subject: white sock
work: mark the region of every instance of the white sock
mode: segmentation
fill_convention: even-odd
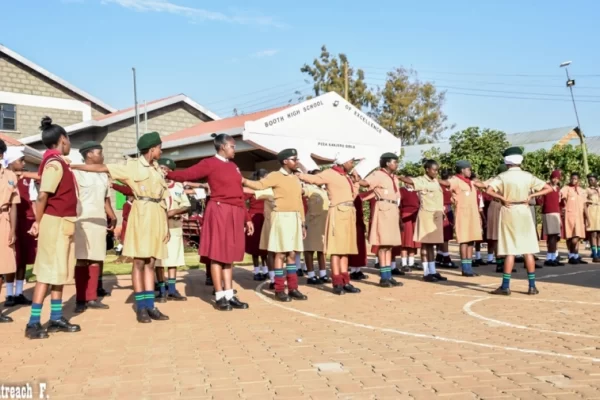
[[[441,254],[445,257],[448,257],[449,256],[449,252],[444,252]]]
[[[233,289],[229,289],[224,291],[224,295],[227,301],[231,300],[234,296],[234,291]]]
[[[568,254],[568,258],[570,259],[574,257],[574,254],[569,252]]]
[[[548,252],[546,256],[546,259],[549,261],[553,260],[553,253]]]
[[[555,252],[554,253],[554,260],[558,259],[559,257],[559,252],[557,251]]]
[[[308,278],[314,278],[315,276],[315,272],[313,271],[308,271],[307,274]]]
[[[254,267],[254,273],[255,275],[260,273],[260,267]]]
[[[268,272],[268,267],[266,266],[262,266],[261,269],[261,273],[263,274],[267,274]]]
[[[396,269],[396,261],[392,261],[391,264],[391,269]]]
[[[16,280],[16,285],[15,296],[18,296],[22,294],[23,293],[24,283],[26,281],[22,280]]]
[[[488,254],[487,257],[487,261],[489,262],[494,260],[494,254],[492,253],[490,254]]]
[[[268,271],[269,278],[271,282],[274,282],[275,275],[274,271]]]
[[[414,267],[414,258],[413,256],[409,256],[408,259],[408,266],[412,267],[413,265]]]
[[[479,251],[475,252],[475,256],[477,260],[480,260],[481,258],[481,253],[482,252]]]
[[[295,256],[295,263],[296,267],[298,270],[302,268],[301,261],[301,257],[300,253],[296,253]]]
[[[352,273],[357,272],[357,268],[355,267],[350,267],[350,273]]]
[[[402,257],[401,260],[401,265],[404,266],[402,267],[407,266],[407,257]]]
[[[423,276],[425,276],[429,275],[429,267],[427,262],[423,262],[422,264],[423,268]]]
[[[217,301],[224,297],[225,297],[226,292],[224,291],[219,291],[215,293],[216,299]]]
[[[377,256],[375,258],[375,264],[378,264],[379,262],[379,260]]]
[[[319,276],[322,277],[326,277],[327,275],[327,271],[325,270],[319,270]]]
[[[428,265],[429,273],[432,274],[436,274],[435,260],[434,262],[430,261],[429,263],[428,261]]]
[[[6,297],[13,296],[14,296],[14,292],[13,291],[14,287],[14,283],[12,282],[8,283],[7,281],[6,286]]]
[[[557,259],[557,254],[555,253],[550,253],[550,259],[553,261]]]

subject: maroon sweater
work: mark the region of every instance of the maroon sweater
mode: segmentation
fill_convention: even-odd
[[[17,206],[17,219],[20,220],[26,219],[31,220],[35,220],[35,216],[33,208],[33,204],[30,198],[29,191],[30,185],[35,185],[34,181],[30,179],[18,179],[17,186],[21,200],[21,201]]]
[[[538,197],[537,204],[542,206],[542,214],[557,213],[561,213],[560,198],[560,187],[558,191],[553,191],[543,196]]]
[[[46,214],[59,217],[77,217],[77,189],[75,177],[68,164],[59,156],[51,156],[44,158],[40,166],[40,171],[42,171],[47,163],[51,161],[58,161],[61,165],[63,169],[63,175],[55,193],[49,195],[46,208],[43,212]],[[42,175],[42,182],[43,180],[43,173]]]
[[[410,191],[403,187],[400,188],[401,198],[400,207],[402,215],[410,215],[418,212],[420,205],[420,201],[418,193],[415,191]]]

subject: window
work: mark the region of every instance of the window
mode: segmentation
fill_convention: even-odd
[[[16,130],[16,106],[9,104],[0,104],[0,130]]]

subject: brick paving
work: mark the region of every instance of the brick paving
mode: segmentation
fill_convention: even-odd
[[[114,294],[104,301],[112,307],[106,311],[90,310],[71,319],[82,326],[82,332],[74,334],[52,334],[49,340],[29,341],[22,334],[30,312],[28,307],[9,310],[16,323],[0,326],[3,338],[0,383],[14,384],[46,382],[51,399],[401,399],[600,399],[600,320],[600,267],[592,264],[538,270],[540,296],[528,297],[525,271],[520,264],[512,280],[513,295],[509,298],[488,296],[487,292],[501,282],[494,266],[479,267],[480,278],[462,278],[457,271],[441,270],[450,281],[434,284],[421,282],[419,270],[399,279],[405,284],[402,288],[383,289],[376,286],[378,279],[375,269],[366,269],[370,279],[355,285],[363,290],[359,295],[334,296],[328,287],[308,287],[301,278],[301,290],[309,296],[308,302],[277,303],[265,286],[259,292],[249,269],[235,268],[235,279],[240,298],[250,304],[250,310],[223,313],[212,310],[211,288],[204,285],[204,271],[181,272],[177,287],[189,297],[188,302],[158,305],[172,320],[144,325],[136,323],[129,276],[106,279]],[[66,288],[65,314],[71,318],[74,305],[74,285]],[[42,320],[48,319],[49,307],[45,304]]]

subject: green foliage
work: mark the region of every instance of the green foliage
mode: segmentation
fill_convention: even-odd
[[[569,145],[561,146],[555,145],[549,150],[539,150],[525,154],[523,168],[542,179],[548,179],[553,170],[558,169],[562,171],[562,178],[563,182],[567,182],[571,173],[576,172],[580,173],[585,183],[581,146],[575,146]],[[590,172],[600,172],[600,156],[596,154],[588,154],[588,163]]]

